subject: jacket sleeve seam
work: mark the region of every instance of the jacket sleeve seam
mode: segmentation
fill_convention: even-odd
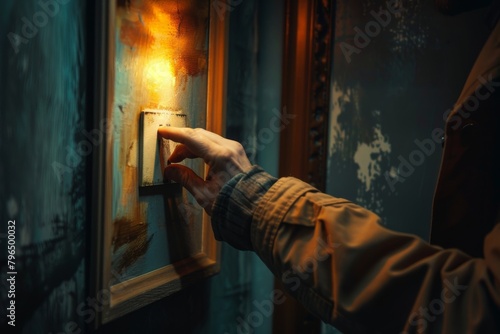
[[[315,190],[316,189],[304,183],[305,186],[294,191],[291,195],[286,197],[286,202],[279,204],[279,208],[272,207],[276,210],[272,215],[274,219],[268,219],[268,222],[264,226],[265,231],[259,231],[259,224],[265,220],[266,220],[266,215],[270,208],[270,206],[279,190],[286,186],[287,182],[296,182],[297,180],[293,178],[281,178],[269,189],[259,202],[254,215],[251,227],[252,243],[255,251],[260,255],[267,264],[274,268],[274,263],[272,254],[275,241],[279,227],[289,209],[298,198],[309,191]],[[256,246],[256,243],[259,239],[259,233],[263,234],[261,244]],[[262,246],[266,248],[259,251],[258,247]]]

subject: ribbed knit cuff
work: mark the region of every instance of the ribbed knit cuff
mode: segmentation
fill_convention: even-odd
[[[241,173],[235,176],[223,186],[212,208],[212,226],[216,240],[224,241],[236,248],[242,250],[253,250],[253,246],[251,242],[251,227],[253,214],[256,207],[262,197],[271,187],[278,180],[265,172],[260,166],[254,166],[246,173]]]

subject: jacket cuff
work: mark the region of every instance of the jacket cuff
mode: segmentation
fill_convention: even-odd
[[[277,180],[266,172],[259,166],[254,166],[246,173],[241,173],[235,176],[223,186],[212,208],[212,226],[216,240],[223,241],[240,250],[254,250],[251,240],[251,228],[253,213],[263,195],[268,191]]]

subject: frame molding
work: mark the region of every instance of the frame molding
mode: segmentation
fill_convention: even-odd
[[[326,184],[326,163],[327,159],[330,98],[330,86],[335,8],[335,3],[331,1],[312,0],[308,1],[298,1],[286,0],[285,9],[285,33],[283,67],[283,85],[282,102],[283,110],[296,116],[289,126],[282,131],[280,140],[280,176],[293,176],[299,178],[324,191]]]
[[[110,284],[112,278],[110,253],[112,234],[111,199],[112,180],[111,169],[107,167],[111,164],[113,158],[111,150],[111,137],[107,134],[105,142],[95,148],[93,155],[93,170],[92,179],[93,185],[92,220],[90,270],[90,295],[100,300],[104,300],[104,308],[102,312],[97,312],[92,328],[96,328],[101,325],[178,291],[183,288],[206,277],[214,275],[220,271],[220,245],[214,238],[209,217],[204,211],[202,221],[202,252],[140,276],[112,286]],[[99,128],[101,120],[110,119],[114,95],[114,54],[116,0],[96,2],[95,14],[96,20],[94,56],[95,60],[94,105],[93,124],[94,128]],[[210,6],[209,40],[206,126],[209,130],[223,135],[225,112],[226,74],[228,26],[229,21],[227,17],[223,20],[218,17],[213,6]]]

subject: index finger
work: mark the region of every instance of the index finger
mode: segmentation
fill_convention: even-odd
[[[207,161],[210,157],[211,148],[218,143],[214,140],[215,138],[211,135],[218,136],[203,129],[184,128],[174,127],[159,127],[158,133],[161,137],[184,144],[192,153]]]

